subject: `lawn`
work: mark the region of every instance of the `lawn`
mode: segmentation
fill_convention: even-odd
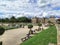
[[[57,44],[57,30],[55,26],[50,26],[48,29],[44,30],[38,34],[31,38],[21,44],[22,45],[48,45],[50,43]]]
[[[22,28],[20,27],[20,24],[18,25],[18,24],[10,24],[9,26],[7,25],[7,26],[6,25],[2,25],[3,28],[6,30],[17,29],[17,28]],[[17,25],[17,26],[16,25]]]

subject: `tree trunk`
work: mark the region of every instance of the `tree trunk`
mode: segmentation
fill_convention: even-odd
[[[30,32],[29,30],[30,34],[33,34],[33,32],[31,28],[30,27]]]

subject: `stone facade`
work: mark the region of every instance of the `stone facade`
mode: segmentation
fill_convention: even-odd
[[[37,23],[37,18],[32,18],[32,23]]]
[[[56,23],[55,17],[52,17],[52,15],[49,19],[51,22]]]
[[[49,20],[54,23],[56,22],[56,21],[54,17],[46,18],[40,18],[34,17],[36,18],[32,18],[32,23],[48,23]]]
[[[37,23],[42,22],[41,18],[34,17],[36,18],[32,18],[32,23]]]

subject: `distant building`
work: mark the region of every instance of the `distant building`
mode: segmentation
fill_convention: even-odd
[[[56,23],[55,16],[51,16],[49,19],[51,22]]]
[[[42,22],[41,18],[34,17],[33,19],[32,17],[32,23],[37,23]]]
[[[56,17],[52,16],[49,18],[38,18],[36,17],[32,18],[32,23],[48,23],[49,20],[54,23],[56,22],[55,18]]]
[[[42,18],[42,23],[48,23],[49,19],[50,18]]]
[[[34,17],[33,19],[32,17],[32,23],[38,23],[38,18]]]

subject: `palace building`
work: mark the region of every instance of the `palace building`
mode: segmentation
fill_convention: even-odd
[[[50,21],[54,23],[56,22],[55,18],[56,17],[52,16],[49,18],[38,18],[36,17],[32,18],[32,23],[48,23],[48,21]]]

